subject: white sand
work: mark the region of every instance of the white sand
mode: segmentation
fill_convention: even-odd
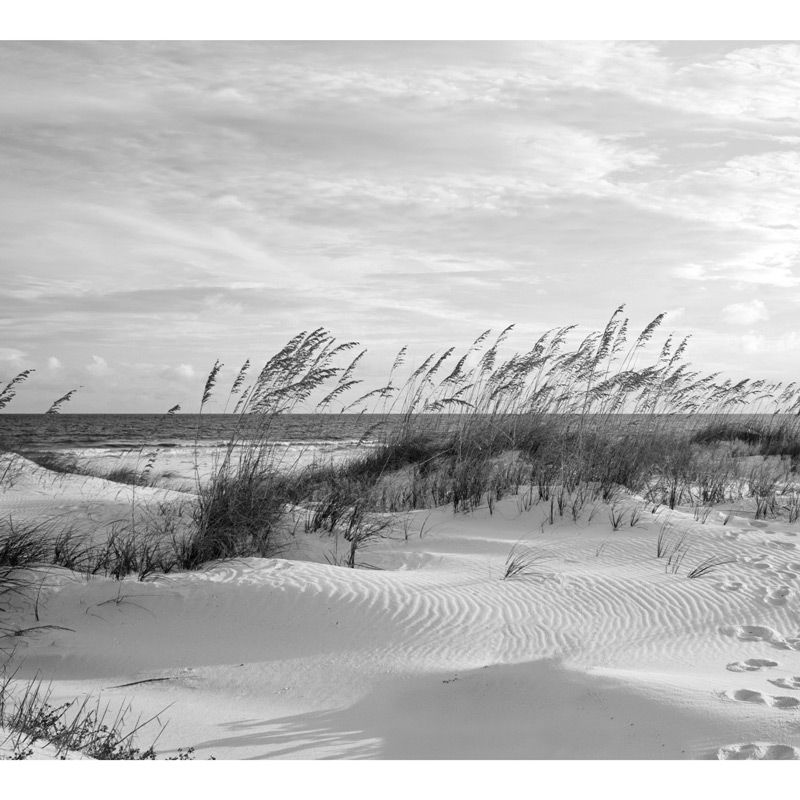
[[[657,533],[665,515],[645,512],[639,525],[612,532],[606,506],[600,506],[593,520],[542,525],[544,506],[522,511],[515,497],[494,507],[463,516],[446,509],[398,515],[393,535],[361,551],[359,560],[382,569],[349,569],[324,562],[332,540],[298,532],[293,550],[280,559],[254,559],[211,566],[206,571],[119,582],[52,570],[39,602],[38,623],[29,604],[17,603],[10,623],[17,628],[47,625],[15,639],[22,678],[38,673],[53,681],[54,701],[92,694],[114,704],[129,704],[145,718],[162,710],[169,723],[157,746],[165,755],[192,746],[197,757],[236,758],[800,758],[800,550],[797,526],[778,521],[756,522],[742,511],[723,526],[724,513],[715,508],[705,524],[696,523],[690,510],[671,512],[676,530],[689,530],[690,550],[676,576],[655,555]],[[97,479],[52,476],[26,463],[15,485],[0,494],[0,515],[31,518],[56,509],[90,526],[91,510],[104,518],[129,511],[132,490]],[[545,556],[533,576],[501,581],[508,551],[521,540]],[[737,561],[695,581],[686,572],[711,554],[730,554]],[[138,498],[181,500],[179,493],[136,489]]]

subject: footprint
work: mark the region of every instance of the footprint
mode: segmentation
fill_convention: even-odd
[[[734,744],[722,747],[717,752],[717,760],[800,760],[800,749],[789,745],[762,743],[744,743],[742,744]]]
[[[800,699],[794,697],[784,696],[771,696],[758,691],[746,689],[741,689],[727,695],[732,699],[741,702],[768,706],[785,710],[795,709],[800,707]]]
[[[762,529],[767,528],[769,523],[759,520],[750,520],[749,523],[751,527]]]
[[[780,571],[779,571],[776,576],[784,580],[798,580],[798,574],[794,572],[786,571]]]
[[[737,701],[742,702],[754,703],[766,705],[767,701],[764,695],[760,692],[752,690],[742,689],[728,694],[728,696]]]
[[[729,578],[725,581],[721,582],[717,584],[717,588],[727,591],[739,591],[746,587],[743,582],[735,580]]]
[[[728,664],[726,668],[730,671],[735,672],[748,672],[757,671],[764,668],[769,668],[778,666],[778,662],[767,659],[752,658],[742,662],[733,662]]]
[[[788,569],[800,573],[800,562],[791,562],[786,565]]]
[[[794,637],[784,637],[775,630],[766,626],[750,625],[743,625],[739,626],[726,626],[719,629],[722,635],[733,636],[742,641],[761,641],[766,642],[778,649],[800,651],[800,634]]]
[[[721,632],[726,635],[733,636],[743,641],[763,641],[771,643],[782,642],[784,641],[783,637],[776,631],[769,627],[753,625],[744,625],[742,626],[730,626],[722,628]]]
[[[770,679],[769,682],[781,688],[792,690],[800,690],[800,676],[793,676],[795,677],[786,678]]]
[[[787,587],[780,587],[767,592],[764,598],[764,601],[773,605],[785,605],[792,591]]]

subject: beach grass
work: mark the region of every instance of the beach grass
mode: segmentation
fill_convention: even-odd
[[[39,678],[26,681],[17,680],[16,673],[5,667],[0,675],[0,730],[5,732],[5,741],[0,741],[0,745],[11,751],[10,760],[24,760],[30,758],[36,745],[48,747],[54,758],[86,757],[97,760],[154,760],[156,756],[155,746],[164,727],[158,715],[129,722],[132,712],[131,705],[124,705],[114,710],[109,703],[102,706],[99,698],[92,700],[89,696],[56,705],[52,699],[52,687]],[[148,746],[142,747],[137,743],[142,731],[154,726],[158,729]]]
[[[109,532],[105,545],[87,549],[73,537],[63,537],[44,560],[116,577],[199,567],[218,559],[279,554],[286,543],[281,521],[292,508],[305,508],[305,531],[348,537],[357,517],[364,531],[375,526],[376,515],[449,505],[458,514],[486,507],[490,513],[507,494],[523,497],[526,510],[544,503],[550,523],[565,516],[577,521],[583,508],[606,504],[613,529],[623,526],[625,511],[617,503],[622,494],[635,494],[652,507],[704,506],[749,498],[755,505],[754,516],[799,515],[793,470],[800,447],[800,386],[760,380],[733,381],[695,370],[686,358],[687,341],[668,334],[660,344],[655,341],[665,317],[659,314],[634,337],[620,305],[603,328],[576,338],[576,325],[547,330],[528,350],[504,356],[513,325],[493,337],[487,330],[461,351],[451,346],[409,366],[406,346],[397,353],[385,381],[369,389],[356,372],[365,353],[355,342],[339,342],[324,328],[299,333],[255,371],[249,359],[236,373],[224,399],[233,416],[232,432],[217,456],[209,477],[201,479],[196,452],[194,495],[179,532],[175,525],[175,509],[165,504],[150,519],[150,534],[142,527]],[[287,462],[275,441],[278,418],[309,406],[316,411],[370,415],[361,453],[341,464],[316,464],[302,470]],[[151,485],[153,457],[149,453],[142,468],[108,469],[101,477],[137,486]],[[64,455],[40,453],[33,458],[54,471],[86,473],[87,467]],[[224,365],[217,360],[205,381],[199,408],[201,418],[224,377]],[[31,371],[12,377],[0,394],[6,406]],[[49,409],[54,414],[73,395],[69,391]],[[6,544],[23,547],[24,535]]]
[[[153,484],[153,454],[142,451],[141,467],[95,470],[59,452],[27,454],[40,465],[58,474],[88,474],[133,486],[130,516],[87,534],[60,516],[37,522],[0,516],[0,621],[3,637],[13,644],[34,628],[7,625],[2,615],[26,602],[38,622],[41,586],[53,568],[121,581],[199,569],[218,560],[278,556],[297,533],[286,524],[288,515],[305,521],[301,534],[331,538],[330,564],[344,568],[369,568],[363,552],[377,539],[393,535],[398,515],[421,509],[448,508],[459,516],[485,509],[492,516],[505,497],[515,497],[520,515],[538,511],[540,526],[596,520],[610,530],[607,541],[620,539],[648,513],[687,508],[701,526],[717,504],[746,508],[754,519],[800,519],[800,484],[795,476],[800,450],[800,387],[761,380],[734,381],[696,371],[686,359],[686,340],[654,342],[664,318],[660,314],[634,338],[620,306],[604,328],[574,340],[574,325],[548,331],[525,352],[503,356],[512,328],[492,338],[487,330],[460,352],[450,347],[407,366],[407,348],[400,349],[384,381],[369,389],[356,374],[364,352],[352,342],[339,343],[324,328],[298,334],[254,372],[249,360],[237,371],[223,398],[235,422],[207,477],[200,472],[199,423],[195,441],[195,480],[191,492],[177,499],[137,490]],[[10,738],[15,759],[30,757],[34,747],[44,743],[59,756],[80,753],[94,758],[148,760],[155,758],[155,740],[144,748],[135,743],[139,733],[157,718],[129,723],[130,707],[111,710],[85,698],[59,705],[39,678],[22,683],[6,673],[0,681],[0,726]],[[319,412],[365,414],[372,420],[352,458],[344,462],[299,468],[276,442],[279,417],[310,407]],[[710,555],[692,566],[690,532],[672,524],[666,512],[656,536],[655,555],[667,574],[692,581],[708,577],[732,562],[728,555]],[[508,554],[500,576],[508,593],[519,590],[511,582],[540,577],[544,552],[519,542]],[[226,373],[218,360],[208,374],[198,408],[202,418]],[[11,489],[20,472],[16,457],[7,453],[0,468],[3,489]],[[31,372],[26,370],[0,388],[0,410],[8,405]],[[68,391],[48,411],[57,414],[73,394]]]

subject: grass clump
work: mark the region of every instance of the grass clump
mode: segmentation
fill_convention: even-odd
[[[266,362],[256,377],[248,384],[250,361],[245,362],[232,384],[226,405],[235,401],[234,414],[237,422],[207,481],[201,481],[197,470],[197,500],[193,516],[194,528],[184,546],[182,567],[193,568],[207,561],[232,557],[273,555],[282,547],[276,536],[278,523],[296,492],[290,490],[291,479],[285,474],[292,465],[280,464],[280,449],[272,435],[277,417],[290,412],[321,389],[327,389],[327,393],[316,407],[323,408],[358,382],[351,377],[359,356],[346,367],[335,365],[337,358],[355,346],[354,342],[337,343],[328,332],[322,328],[298,334]],[[222,367],[218,361],[208,375],[200,406],[200,415],[211,397]]]
[[[800,439],[793,416],[800,408],[798,386],[747,380],[734,382],[694,371],[685,358],[686,341],[669,336],[659,345],[654,341],[665,315],[657,315],[634,339],[621,305],[603,327],[572,343],[574,325],[544,332],[527,350],[502,358],[513,325],[493,338],[487,330],[460,353],[452,347],[428,355],[415,366],[406,364],[408,348],[400,349],[385,383],[348,400],[361,381],[354,373],[365,352],[347,356],[355,342],[338,343],[324,328],[296,335],[255,373],[249,360],[236,372],[223,411],[232,406],[232,431],[207,477],[200,476],[198,451],[200,420],[195,440],[195,496],[185,532],[160,530],[169,547],[140,540],[140,551],[120,532],[108,540],[104,557],[89,568],[117,576],[127,570],[145,576],[159,570],[192,569],[223,558],[274,555],[283,549],[286,512],[300,506],[306,513],[306,531],[336,533],[354,517],[448,505],[461,514],[486,506],[491,514],[502,497],[517,494],[525,511],[545,503],[551,523],[565,515],[577,521],[584,509],[609,504],[612,527],[621,527],[620,500],[625,491],[640,494],[651,507],[691,505],[693,509],[743,497],[754,498],[757,516],[798,515],[787,480],[746,473],[741,454],[779,452],[791,458]],[[301,469],[286,462],[277,418],[311,406],[322,413],[341,405],[341,412],[364,414],[363,453],[345,463]],[[148,482],[154,456],[142,470],[121,468],[103,476],[137,486]],[[200,402],[200,417],[205,413],[224,370],[219,360],[209,373]],[[85,469],[59,454],[37,454],[39,464],[73,473]],[[59,563],[78,565],[81,548],[75,540],[66,540],[59,549]],[[25,376],[17,376],[0,395],[8,398]],[[54,414],[70,393],[54,404]]]
[[[132,724],[128,723],[132,708],[126,705],[113,712],[109,704],[101,708],[99,698],[93,703],[89,697],[57,705],[52,702],[52,688],[39,679],[24,682],[20,690],[16,685],[15,675],[4,671],[0,679],[0,728],[6,732],[6,740],[0,744],[11,751],[10,759],[23,760],[33,755],[33,745],[46,745],[55,757],[63,759],[79,754],[96,760],[154,760],[156,756],[155,745],[165,727],[158,721],[159,714],[144,720],[139,718]],[[160,728],[148,746],[142,748],[137,741],[142,730],[154,724]]]
[[[152,463],[148,463],[142,470],[129,466],[121,466],[110,468],[103,468],[90,462],[80,461],[74,454],[55,451],[29,450],[23,450],[20,454],[37,465],[57,474],[68,475],[79,475],[89,477],[95,477],[117,483],[139,487],[151,487],[157,484],[156,478],[152,474]]]
[[[471,511],[486,503],[491,511],[495,500],[527,483],[537,489],[536,503],[572,495],[580,487],[590,490],[591,499],[612,503],[620,490],[644,493],[649,501],[674,508],[696,496],[706,503],[722,501],[730,476],[731,458],[720,469],[702,452],[707,443],[720,440],[710,433],[694,432],[700,421],[724,419],[733,411],[762,402],[764,396],[778,397],[773,412],[788,414],[797,409],[800,399],[796,388],[747,380],[735,383],[693,371],[685,359],[686,339],[677,342],[669,335],[646,365],[640,365],[665,315],[657,315],[632,342],[620,306],[603,329],[589,334],[572,350],[566,346],[572,326],[547,331],[528,350],[501,361],[500,349],[512,329],[507,327],[493,342],[486,331],[460,357],[453,348],[427,356],[403,382],[398,376],[407,351],[403,347],[393,365],[388,384],[367,394],[378,406],[360,409],[383,417],[375,427],[381,446],[340,470],[338,475],[316,475],[318,484],[343,478],[359,483],[372,502],[387,510],[404,510],[451,503],[455,511]],[[771,443],[789,441],[788,434],[771,438]]]
[[[533,548],[529,546],[514,545],[509,553],[505,563],[502,580],[509,580],[514,578],[533,577],[539,575],[538,568],[542,561],[546,560],[546,556],[539,553]]]
[[[294,389],[339,378],[319,408],[326,409],[358,381],[351,377],[363,351],[343,371],[315,359],[334,352],[333,340],[319,340],[320,351],[297,338],[261,374],[281,375],[280,408],[274,403],[260,409],[236,403],[242,414],[265,422],[238,465],[226,456],[207,488],[199,520],[238,519],[245,550],[268,551],[276,521],[290,504],[311,507],[305,530],[332,530],[357,503],[375,511],[404,511],[450,504],[455,512],[469,512],[486,505],[491,513],[501,497],[525,490],[531,505],[549,503],[553,514],[578,516],[583,505],[600,501],[614,505],[620,491],[640,493],[654,506],[723,502],[744,489],[734,451],[709,453],[709,449],[727,444],[719,426],[739,409],[763,403],[763,397],[776,397],[772,413],[789,414],[800,408],[800,394],[791,386],[746,380],[735,383],[693,371],[685,358],[686,341],[667,338],[645,365],[641,365],[665,316],[659,314],[632,341],[620,306],[603,329],[591,333],[570,350],[567,343],[572,326],[546,331],[528,351],[501,360],[500,350],[512,330],[511,325],[492,341],[487,330],[460,356],[453,347],[427,356],[415,367],[406,368],[407,348],[400,349],[385,384],[341,406],[376,419],[361,440],[371,448],[346,464],[310,468],[289,478],[273,474],[274,458],[268,453],[270,421],[295,405]],[[769,439],[769,448],[792,447],[788,428]],[[263,524],[256,535],[245,521],[254,519],[259,508]],[[204,395],[204,403],[219,375],[216,364]],[[235,381],[230,397],[244,384],[243,370]],[[237,552],[225,543],[210,550]],[[322,367],[311,380],[314,364]]]

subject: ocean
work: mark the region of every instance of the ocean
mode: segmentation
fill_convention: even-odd
[[[118,468],[141,470],[150,459],[155,458],[151,475],[164,485],[184,485],[208,474],[238,425],[238,439],[246,442],[256,434],[257,421],[228,414],[178,415],[126,414],[68,414],[48,416],[37,414],[1,414],[0,419],[0,448],[25,453],[53,452],[94,473],[100,474]],[[276,461],[281,468],[292,469],[312,464],[341,462],[376,445],[379,435],[399,423],[378,415],[338,414],[286,414],[272,418],[268,437],[275,445]]]
[[[246,442],[254,436],[259,423],[258,418],[225,414],[67,414],[50,416],[38,414],[0,414],[0,448],[25,453],[54,452],[75,462],[87,472],[101,474],[120,468],[141,471],[152,458],[154,463],[150,473],[161,484],[182,487],[209,474],[238,425],[238,440]],[[340,463],[377,445],[380,439],[403,422],[403,415],[347,414],[285,414],[272,418],[267,438],[275,444],[274,459],[279,468],[289,470],[316,464]],[[447,429],[463,419],[459,414],[416,415],[415,428]],[[616,418],[625,427],[648,426],[665,417],[623,414]],[[773,425],[780,419],[762,415],[729,415],[744,420],[771,419]],[[692,425],[701,426],[714,418],[702,414],[692,415]],[[682,415],[669,416],[673,424],[684,425],[689,421]]]

